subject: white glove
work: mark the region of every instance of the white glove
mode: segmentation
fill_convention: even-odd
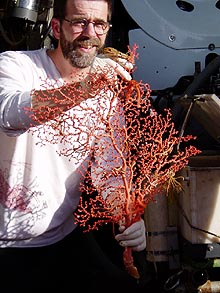
[[[116,235],[115,238],[120,244],[120,245],[124,247],[129,246],[127,247],[132,247],[132,250],[137,251],[141,251],[145,249],[146,247],[146,237],[145,224],[143,219],[140,220],[132,224],[131,226],[126,229],[125,228],[124,226],[120,226],[119,230],[120,230],[121,233]]]
[[[128,81],[132,79],[132,78],[129,72],[133,69],[133,64],[128,61],[128,60],[121,58],[117,58],[117,62],[111,59],[112,58],[108,58],[103,54],[98,54],[93,63],[93,67],[94,69],[99,67],[100,68],[104,68],[105,66],[109,66],[115,70],[116,74],[121,76],[124,79],[128,80]]]

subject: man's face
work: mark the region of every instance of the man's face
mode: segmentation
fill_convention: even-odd
[[[106,37],[106,34],[100,35],[95,32],[94,24],[90,22],[99,21],[107,22],[108,6],[106,2],[102,0],[68,0],[66,8],[66,19],[71,21],[72,20],[81,20],[85,19],[89,21],[88,26],[81,32],[75,32],[72,24],[67,21],[63,20],[60,29],[60,45],[64,56],[70,63],[74,67],[81,68],[85,68],[90,66],[98,52],[104,45]]]

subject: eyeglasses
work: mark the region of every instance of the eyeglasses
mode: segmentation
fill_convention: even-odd
[[[109,22],[100,21],[90,21],[86,19],[68,20],[70,19],[64,18],[63,19],[63,20],[69,23],[70,23],[72,30],[73,33],[80,33],[84,31],[88,26],[91,22],[93,24],[94,28],[95,31],[97,35],[102,35],[107,33],[112,26]]]

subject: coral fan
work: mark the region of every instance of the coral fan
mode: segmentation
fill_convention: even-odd
[[[42,125],[30,131],[39,131],[39,142],[43,144],[48,142],[55,144],[62,141],[63,149],[59,150],[59,155],[63,155],[76,161],[88,152],[92,157],[89,166],[89,170],[83,180],[89,184],[82,184],[81,189],[91,196],[96,190],[96,196],[81,197],[77,210],[74,214],[75,221],[86,228],[85,230],[97,229],[104,223],[122,223],[126,228],[141,218],[148,203],[164,188],[168,193],[171,188],[180,188],[181,184],[175,178],[176,173],[187,165],[189,158],[201,152],[193,146],[189,146],[182,150],[177,148],[180,142],[186,142],[196,138],[189,135],[181,138],[174,126],[171,113],[168,109],[165,115],[158,114],[151,105],[149,85],[134,80],[128,81],[113,78],[109,80],[109,68],[96,68],[97,75],[91,75],[87,85],[79,88],[67,87],[63,98],[70,97],[72,102],[78,96],[82,97],[87,95],[88,86],[96,93],[87,99],[75,104],[74,108],[68,107],[67,111],[60,112],[60,99],[53,109],[52,119],[42,123],[42,110],[45,116],[51,116],[51,110],[48,106],[36,108],[32,117]],[[139,278],[139,274],[133,263],[132,250],[127,247],[124,251],[124,262],[127,270],[134,278]],[[39,95],[39,101],[46,98]],[[47,99],[52,99],[52,93]],[[55,88],[50,91],[56,92]]]

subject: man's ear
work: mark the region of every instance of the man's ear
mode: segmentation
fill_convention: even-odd
[[[56,19],[57,18],[52,18],[51,22],[51,26],[53,33],[54,37],[58,40],[60,39],[60,27],[61,23],[60,25],[60,20]]]

